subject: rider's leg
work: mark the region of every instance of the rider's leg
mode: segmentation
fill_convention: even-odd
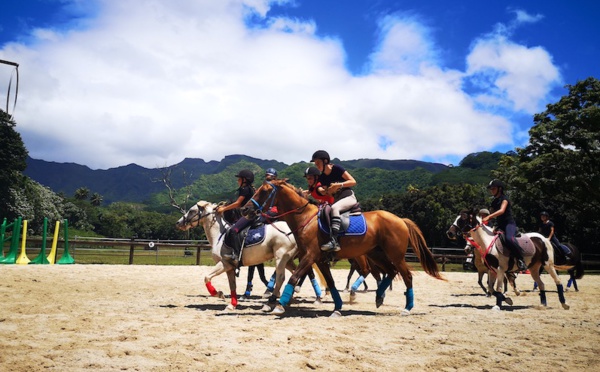
[[[321,249],[325,251],[339,251],[340,247],[338,241],[338,235],[340,230],[341,224],[341,211],[346,210],[350,208],[357,203],[355,196],[353,194],[335,202],[331,207],[331,241],[321,246]]]
[[[524,261],[520,246],[519,245],[516,238],[517,229],[515,224],[508,224],[506,227],[505,236],[507,244],[511,250],[517,261],[517,265],[520,271],[527,271],[527,266]]]

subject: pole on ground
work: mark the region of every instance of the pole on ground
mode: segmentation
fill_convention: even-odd
[[[45,217],[43,223],[42,245],[39,255],[29,262],[29,264],[49,264],[49,262],[47,258],[46,259],[47,231],[48,219],[49,218]]]
[[[60,221],[56,221],[56,222],[53,239],[52,246],[51,250],[47,258],[50,264],[55,264],[56,260],[57,251],[57,247],[58,237],[60,225]]]
[[[17,217],[14,221],[12,225],[13,231],[11,239],[11,243],[9,251],[6,256],[0,259],[0,264],[15,264],[17,256],[19,239],[21,228],[22,217]]]
[[[26,243],[27,225],[28,221],[27,220],[23,220],[22,238],[21,243],[21,251],[19,256],[16,260],[16,264],[25,265],[29,263],[30,261],[26,254]]]
[[[75,261],[69,252],[68,235],[68,221],[66,218],[64,221],[64,250],[63,254],[59,260],[58,259],[57,264],[73,264],[76,262]]]

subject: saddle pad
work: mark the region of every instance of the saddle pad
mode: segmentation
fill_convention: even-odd
[[[249,229],[246,236],[244,243],[244,247],[247,247],[255,245],[260,244],[265,240],[265,225],[261,225],[257,227]],[[235,244],[232,240],[238,237],[233,234],[226,234],[224,239],[223,244],[229,248],[233,248],[237,245],[239,248],[239,244]]]
[[[523,235],[517,238],[517,241],[521,249],[521,254],[522,252],[523,257],[532,257],[535,253],[535,247],[529,236]],[[503,255],[509,257],[511,252],[508,248],[503,245],[504,243],[502,239],[498,239],[496,243],[499,252]]]
[[[366,234],[367,228],[366,220],[363,214],[356,216],[350,216],[350,221],[348,229],[345,231],[340,231],[339,236],[360,236]],[[322,232],[326,234],[330,233],[328,226],[323,226],[321,219],[319,219],[319,227]]]

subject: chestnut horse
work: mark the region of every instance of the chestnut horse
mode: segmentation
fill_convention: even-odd
[[[503,296],[503,278],[506,272],[518,271],[516,260],[502,253],[507,248],[503,248],[499,238],[500,234],[495,234],[493,230],[487,226],[482,224],[480,218],[473,215],[471,219],[471,223],[466,226],[464,232],[470,234],[469,242],[482,253],[482,255],[492,270],[496,271],[496,286],[494,294],[496,298],[496,305],[491,309],[500,310],[503,301],[510,305],[514,304],[511,298]],[[554,266],[554,252],[550,241],[542,235],[537,233],[526,233],[517,239],[521,247],[524,247],[527,251],[523,258],[529,269],[532,277],[540,289],[540,301],[543,306],[547,306],[545,286],[540,277],[541,266],[549,273],[555,282],[560,303],[565,310],[570,308],[565,299],[563,286]]]
[[[419,228],[412,220],[401,218],[387,211],[364,212],[364,216],[367,224],[366,234],[359,236],[341,236],[339,240],[341,250],[334,253],[323,253],[319,247],[330,239],[319,230],[317,221],[318,207],[310,203],[299,191],[285,180],[277,180],[269,182],[265,181],[257,190],[253,197],[242,209],[242,213],[247,216],[267,211],[273,206],[277,206],[279,217],[285,220],[293,232],[298,245],[300,261],[284,290],[273,313],[279,315],[283,314],[293,295],[296,283],[315,262],[324,276],[334,302],[334,310],[331,316],[341,316],[342,300],[334,281],[328,262],[328,256],[338,260],[358,257],[366,254],[386,276],[378,286],[376,293],[376,306],[379,307],[383,302],[383,294],[394,278],[399,272],[407,288],[406,294],[406,305],[401,314],[408,315],[414,305],[414,298],[411,271],[405,260],[409,243],[426,273],[437,279],[444,280]]]

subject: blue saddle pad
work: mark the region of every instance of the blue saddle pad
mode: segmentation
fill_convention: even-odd
[[[366,234],[367,228],[366,220],[363,214],[356,216],[350,216],[350,221],[348,229],[345,231],[340,231],[339,236],[360,236]],[[319,227],[322,232],[329,235],[329,226],[324,226],[320,218],[319,220]]]
[[[262,243],[265,239],[265,230],[266,226],[263,224],[258,227],[253,229],[251,228],[248,232],[247,236],[246,237],[244,246],[247,247],[254,245],[256,245]]]

